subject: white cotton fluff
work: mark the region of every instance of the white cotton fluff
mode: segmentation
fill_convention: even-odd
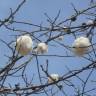
[[[58,81],[60,77],[59,76],[58,74],[51,74],[49,78],[48,76],[48,83],[53,83],[54,81]]]
[[[48,45],[47,44],[42,42],[43,43],[40,43],[38,44],[36,49],[37,53],[43,54],[44,53],[48,52]]]
[[[33,42],[32,41],[31,37],[28,35],[25,35],[18,37],[16,43],[16,49],[18,52],[19,53],[23,56],[28,54],[28,53],[32,51]]]
[[[88,25],[94,24],[94,21],[92,20],[88,20],[87,22],[87,26]]]
[[[81,56],[86,53],[89,49],[89,47],[91,44],[88,38],[84,37],[80,37],[76,39],[73,44],[75,54]]]

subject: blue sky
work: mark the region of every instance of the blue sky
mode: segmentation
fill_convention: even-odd
[[[69,17],[74,14],[74,11],[71,5],[72,2],[78,10],[80,9],[87,8],[89,3],[89,0],[25,0],[28,2],[26,2],[15,16],[15,20],[19,21],[23,21],[30,22],[34,24],[39,24],[42,22],[44,26],[46,26],[48,25],[46,19],[47,19],[44,14],[45,13],[46,13],[52,18],[54,18],[57,14],[60,9],[61,11],[60,17],[58,21],[60,21],[64,20],[68,17]],[[49,73],[57,73],[61,75],[62,75],[67,72],[66,66],[67,66],[71,69],[76,69],[81,67],[88,63],[88,61],[87,61],[82,58],[77,57],[75,58],[63,58],[51,57],[53,58],[47,57],[40,57],[39,59],[39,63],[41,64],[45,64],[47,58],[49,61]],[[14,10],[17,6],[22,0],[0,0],[0,19],[2,20],[8,17],[10,12],[10,8],[12,8]],[[0,60],[1,64],[0,66],[2,67],[6,64],[7,60],[7,58],[3,55],[11,55],[11,53],[9,49],[2,43],[0,41]],[[16,34],[18,33],[14,33],[8,30],[3,27],[1,27],[0,30],[0,39],[2,39],[8,42],[9,42],[16,39],[13,37],[9,35],[12,35]],[[27,74],[30,80],[30,75],[35,74],[35,79],[38,78],[36,67],[36,62],[34,57],[32,61],[28,66],[27,69]],[[61,55],[65,54],[63,47],[59,47],[59,44],[57,48],[57,49],[51,46],[49,46],[49,50],[48,54],[57,54]],[[34,27],[33,29],[30,27],[26,25],[21,25],[15,24],[14,27],[19,28],[30,31],[34,30]],[[68,43],[70,44],[74,41],[70,40],[69,41],[70,36],[65,36],[67,37],[64,37],[63,43],[67,44]],[[20,82],[22,82],[20,78],[18,82],[18,79],[15,79],[15,81],[11,80],[8,79],[7,83],[6,83],[7,85],[9,81],[10,82],[13,84]],[[83,17],[79,19],[78,22],[74,23],[74,25],[84,21],[84,20],[86,21],[87,20]],[[84,76],[88,73],[85,72],[86,73],[81,75]],[[68,92],[72,91],[67,89],[66,88],[67,92]],[[38,80],[34,81],[33,82],[37,83]],[[79,83],[81,82],[77,81],[75,82]],[[64,96],[62,95],[56,95],[59,96]],[[20,64],[18,63],[23,62],[21,61],[17,63]],[[26,58],[28,58],[27,56]],[[41,96],[43,96],[42,94]]]

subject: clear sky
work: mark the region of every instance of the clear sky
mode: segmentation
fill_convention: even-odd
[[[43,14],[46,13],[53,19],[57,14],[60,9],[61,11],[60,17],[58,21],[60,21],[64,20],[68,17],[69,17],[74,14],[74,11],[72,7],[71,3],[73,3],[77,9],[77,10],[81,10],[88,7],[89,1],[90,0],[25,0],[28,2],[26,2],[15,16],[15,20],[19,21],[23,21],[30,22],[34,24],[41,24],[41,23],[45,26],[49,25],[46,22],[47,19],[46,16]],[[50,60],[49,61],[49,73],[57,73],[62,76],[63,74],[67,72],[66,66],[70,68],[71,69],[75,69],[80,68],[89,62],[87,61],[82,58],[74,57],[76,58],[64,58],[50,57],[39,57],[39,63],[43,65],[44,64],[46,63],[46,59]],[[8,17],[10,12],[10,9],[11,7],[13,11],[22,0],[0,0],[0,19],[2,20]],[[11,53],[9,49],[2,43],[0,41],[0,67],[3,67],[6,63],[8,59],[3,55],[11,55]],[[10,35],[14,35],[15,33],[6,29],[3,27],[1,27],[0,30],[0,39],[2,39],[6,41],[7,42],[13,41],[17,38],[13,38],[15,37]],[[36,66],[36,62],[34,57],[33,59],[29,65],[28,65],[27,69],[27,74],[30,81],[30,76],[32,77],[33,74],[35,74],[35,81],[32,82],[37,83],[38,80],[36,78],[38,78]],[[51,44],[50,43],[48,54],[56,54],[63,55],[65,54],[65,50],[63,47],[59,47],[58,43],[56,48],[51,46]],[[35,28],[30,27],[26,25],[21,25],[15,24],[17,25],[13,25],[13,27],[19,28],[30,31],[35,30]],[[71,44],[73,39],[69,40],[70,37],[68,36],[66,36],[62,42],[63,43],[67,44],[69,43],[71,47]],[[13,80],[9,80],[6,82],[7,86],[9,81],[10,82],[13,84],[20,82],[18,81],[22,82],[20,78],[18,79]],[[77,24],[77,25],[81,22],[85,21],[88,19],[81,17],[76,24],[75,22],[74,25]],[[72,90],[64,89],[67,91],[65,92],[70,92],[70,95]],[[87,74],[85,71],[85,74],[80,74],[84,77]],[[80,83],[78,79],[77,78],[76,83],[79,83]],[[60,94],[56,96],[63,96],[62,94],[60,95]],[[18,63],[23,62],[21,61],[17,63],[20,64]],[[56,43],[53,44],[56,45]],[[39,95],[42,96],[44,95]],[[27,56],[26,58],[28,58]],[[76,84],[78,85],[80,84]]]

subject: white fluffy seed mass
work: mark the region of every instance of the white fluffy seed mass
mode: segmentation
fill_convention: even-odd
[[[47,44],[42,42],[41,44],[40,42],[37,46],[37,50],[36,48],[37,53],[43,54],[44,53],[48,52],[48,45]]]
[[[88,20],[87,22],[87,26],[88,25],[94,24],[94,21],[92,20]]]
[[[76,39],[73,44],[75,54],[81,56],[87,52],[88,52],[89,48],[89,47],[91,44],[88,38],[84,37],[80,37]]]
[[[31,52],[33,43],[31,37],[28,35],[23,35],[25,36],[21,36],[17,38],[16,45],[16,49],[18,52],[19,53],[23,56],[29,54],[27,53]]]
[[[54,81],[58,81],[59,79],[59,75],[57,74],[51,74],[49,78],[48,76],[48,83],[53,83]]]

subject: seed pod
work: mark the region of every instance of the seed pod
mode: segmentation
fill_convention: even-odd
[[[58,81],[59,79],[59,75],[57,74],[51,74],[49,78],[48,76],[48,83],[53,83],[54,81]]]
[[[44,42],[40,43],[37,45],[37,50],[36,48],[37,53],[43,54],[44,53],[48,52],[48,45],[45,44],[47,43],[42,43]]]
[[[76,55],[81,56],[87,52],[88,52],[89,48],[89,47],[91,44],[88,38],[84,37],[80,37],[76,39],[73,44],[74,51]]]
[[[17,38],[16,45],[16,49],[18,52],[19,53],[24,56],[25,55],[27,55],[30,51],[31,53],[33,43],[31,37],[28,35],[23,35],[25,36],[21,36]]]

